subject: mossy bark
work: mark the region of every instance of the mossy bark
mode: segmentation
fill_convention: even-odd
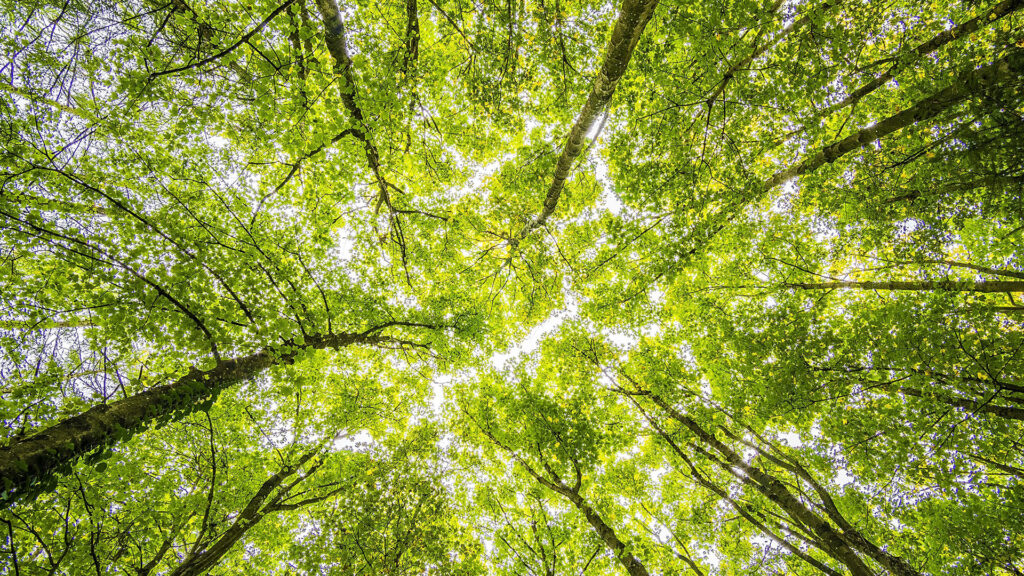
[[[336,349],[354,344],[377,344],[391,339],[367,333],[355,334],[342,333],[307,337],[302,346],[280,353],[270,350],[263,350],[247,356],[220,360],[211,370],[199,370],[192,366],[187,374],[170,383],[153,387],[132,396],[107,404],[97,405],[79,414],[69,417],[0,449],[0,507],[4,507],[15,499],[42,489],[59,472],[66,469],[78,458],[98,448],[110,445],[141,430],[155,421],[167,421],[195,411],[233,384],[252,378],[271,366],[291,363],[300,349]]]
[[[603,64],[591,91],[566,140],[556,165],[554,174],[543,203],[542,211],[521,230],[516,240],[524,238],[533,230],[543,225],[556,209],[565,183],[577,158],[583,149],[586,137],[611,98],[619,81],[626,71],[634,50],[657,5],[659,0],[625,0],[620,11],[608,44],[605,49]]]

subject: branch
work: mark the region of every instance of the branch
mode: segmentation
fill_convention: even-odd
[[[960,292],[1001,293],[1024,292],[1024,281],[1013,281],[991,280],[989,281],[891,281],[840,281],[813,283],[785,283],[784,286],[812,290],[830,290],[844,288],[867,290],[908,291],[937,291]]]
[[[1001,18],[1020,8],[1023,0],[1004,0],[987,13],[969,20],[949,30],[945,30],[929,40],[919,45],[912,51],[912,55],[915,59],[919,59],[934,51],[955,39],[971,34],[986,24]],[[889,70],[856,90],[840,101],[814,116],[822,117],[856,103],[864,97],[894,78],[904,65],[897,61]]]
[[[274,18],[289,7],[296,0],[288,0],[277,8],[259,24],[253,29],[240,38],[239,40],[227,48],[216,54],[198,62],[158,72],[151,73],[149,78],[154,79],[158,77],[183,71],[194,68],[200,67],[219,59],[232,52],[240,46],[248,42],[254,35],[258,33]]]

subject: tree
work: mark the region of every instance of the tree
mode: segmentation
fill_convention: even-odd
[[[1024,418],[1024,265],[1024,30],[1020,0],[878,4],[831,0],[702,3],[415,0],[382,3],[293,0],[238,2],[42,0],[2,4],[0,90],[0,340],[0,526],[3,567],[13,574],[385,573],[530,574],[1020,574],[1024,569],[1022,422]]]

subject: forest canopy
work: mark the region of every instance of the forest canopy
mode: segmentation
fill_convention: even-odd
[[[0,19],[0,573],[16,575],[530,575],[1018,575],[1024,569],[1024,0],[501,0],[249,0],[1,0]]]

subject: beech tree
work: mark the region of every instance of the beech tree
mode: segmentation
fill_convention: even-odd
[[[1024,259],[1024,16],[1020,0],[858,2],[833,0],[707,2],[511,0],[505,2],[282,0],[241,2],[36,0],[0,3],[0,421],[0,567],[12,574],[574,574],[1021,574],[1024,570]]]

